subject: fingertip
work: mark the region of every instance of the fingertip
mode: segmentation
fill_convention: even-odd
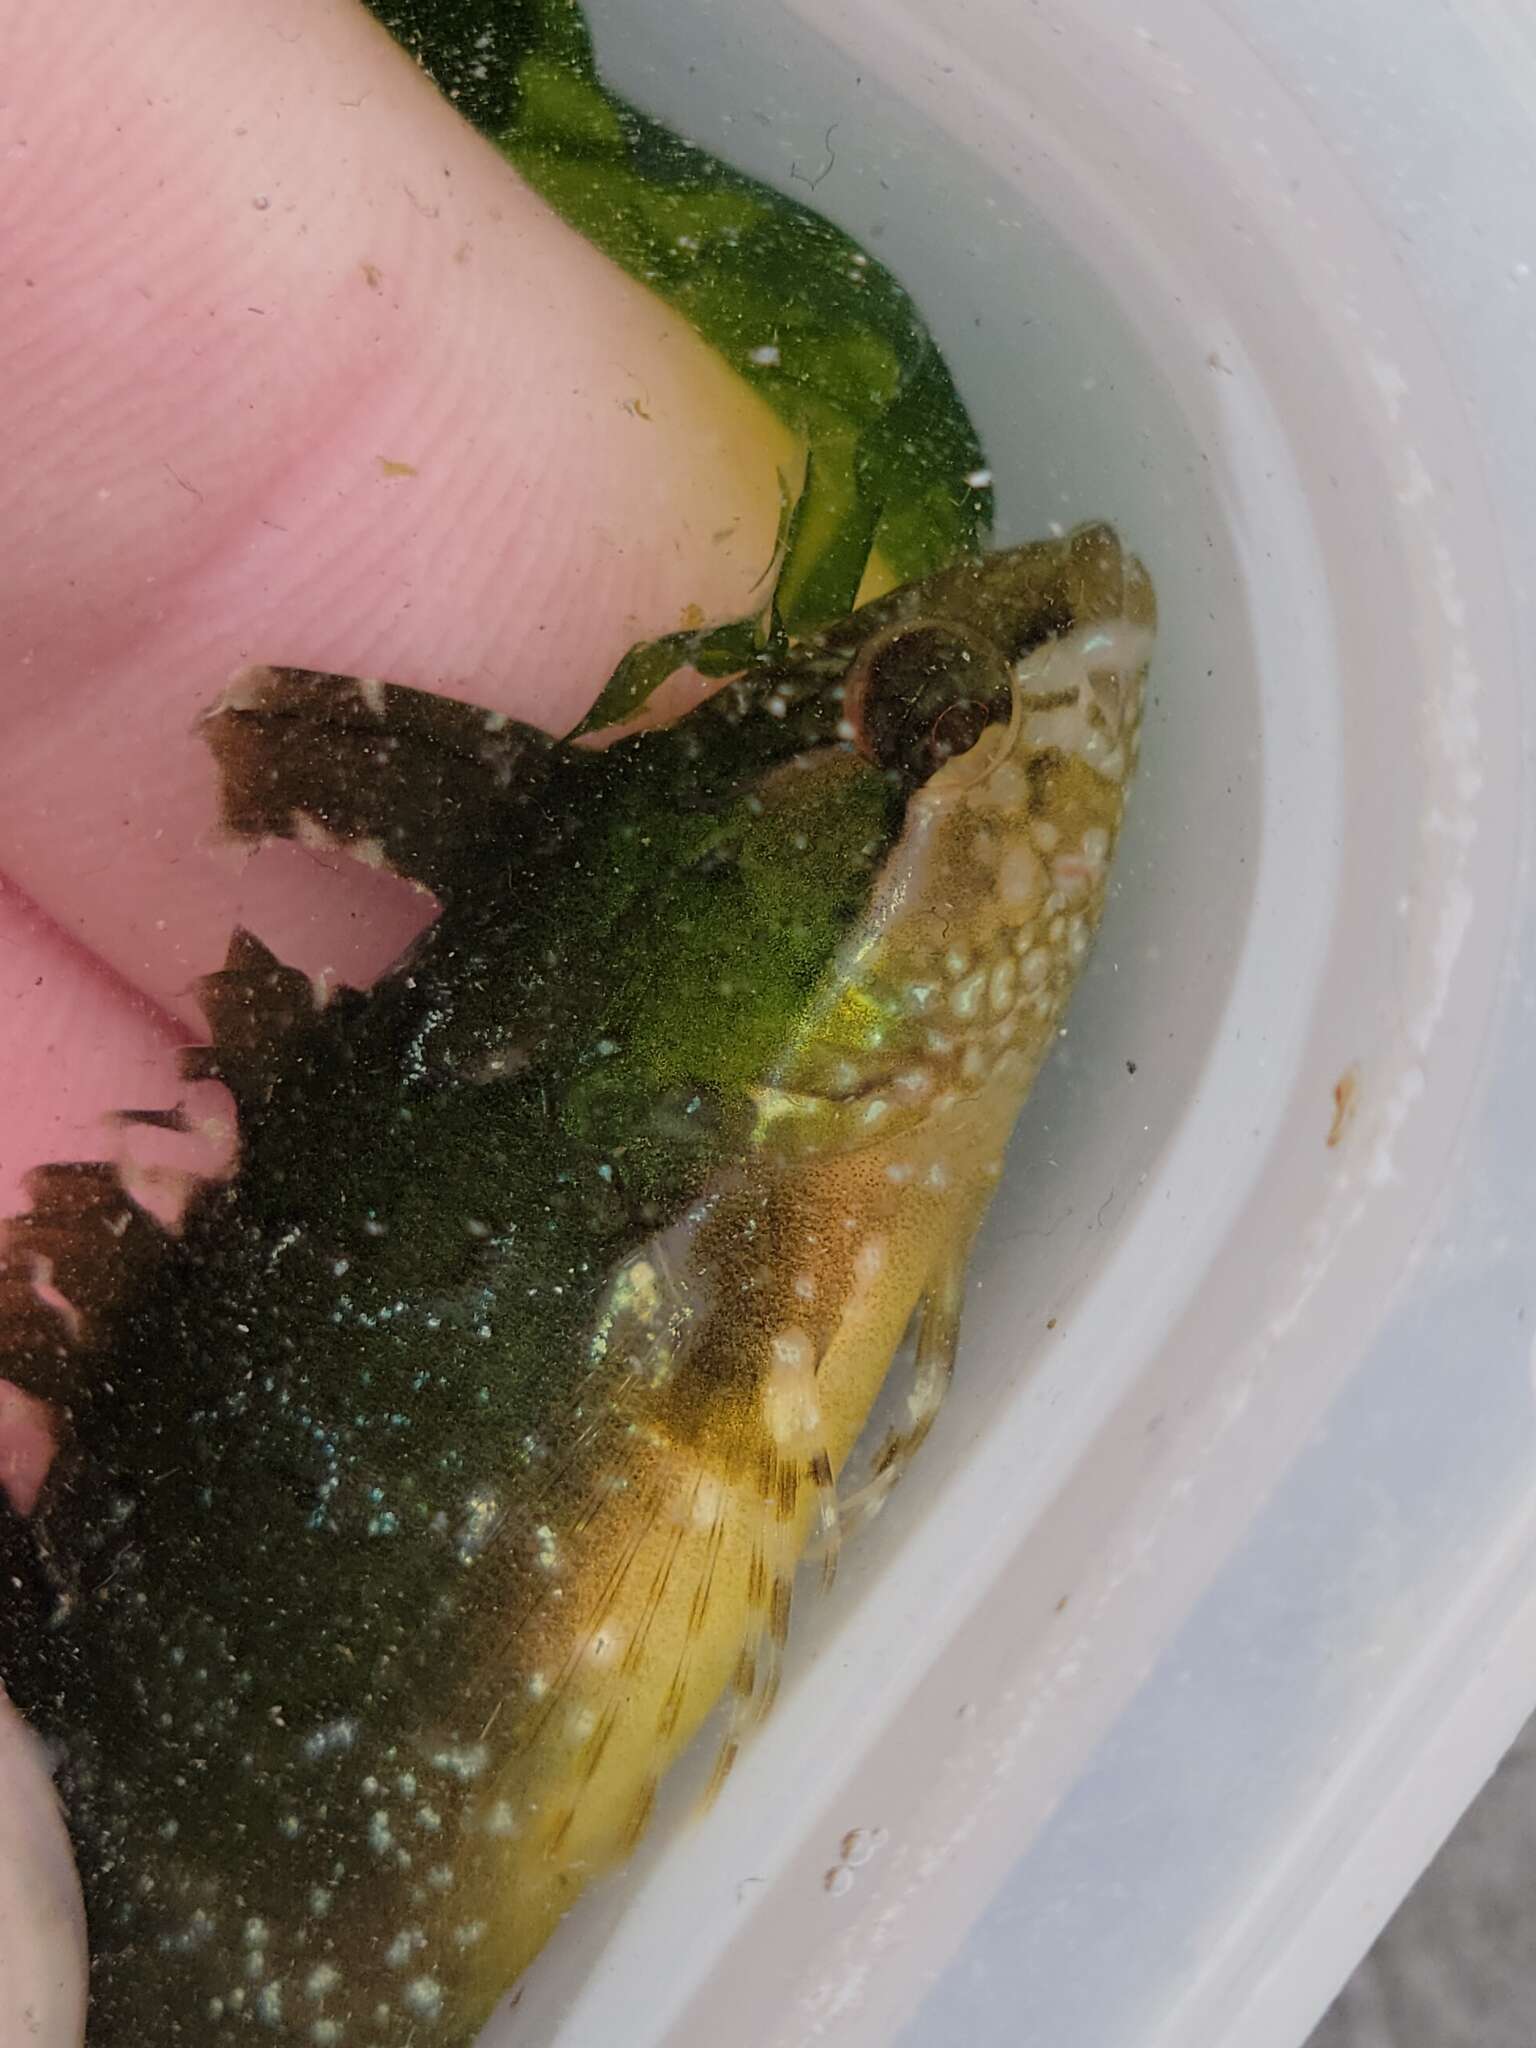
[[[87,1977],[87,1945],[83,1905],[65,1824],[42,1746],[0,1691],[0,2040],[36,2048],[78,2048],[84,2033]]]

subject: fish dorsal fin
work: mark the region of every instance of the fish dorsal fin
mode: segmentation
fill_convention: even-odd
[[[7,1377],[43,1399],[67,1401],[75,1385],[77,1363],[103,1339],[113,1311],[172,1240],[160,1223],[128,1195],[116,1166],[105,1161],[41,1165],[25,1177],[30,1208],[0,1225],[0,1352]]]
[[[497,713],[415,689],[298,669],[269,667],[245,671],[201,724],[221,774],[223,823],[240,838],[287,838],[309,846],[343,851],[367,865],[388,868],[444,899],[457,876],[509,831],[512,813],[542,789],[556,745],[549,737]]]
[[[312,981],[299,970],[284,964],[253,934],[238,926],[232,934],[223,967],[199,979],[195,990],[211,1031],[211,1044],[184,1048],[180,1056],[181,1075],[189,1081],[218,1080],[228,1087],[242,1109],[266,1102],[280,1071],[284,1047],[295,1032],[312,1022],[322,1004]]]

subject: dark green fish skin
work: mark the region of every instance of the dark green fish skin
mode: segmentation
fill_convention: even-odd
[[[729,1677],[754,1600],[779,1641],[814,1486],[830,1482],[895,1342],[872,1337],[870,1377],[831,1448],[791,1466],[764,1450],[753,1289],[787,1288],[798,1156],[762,1136],[762,1091],[848,970],[843,964],[927,786],[1018,715],[1015,673],[1050,638],[1105,624],[1150,635],[1151,590],[1105,528],[972,563],[896,593],[742,677],[676,724],[597,749],[559,744],[479,710],[374,683],[261,670],[208,719],[234,831],[336,840],[418,879],[440,899],[440,918],[377,987],[324,1000],[246,934],[203,988],[213,1044],[187,1053],[187,1073],[223,1078],[239,1108],[238,1169],[195,1193],[179,1236],[163,1232],[103,1166],[42,1168],[0,1265],[0,1372],[60,1407],[61,1447],[34,1515],[0,1517],[0,1680],[54,1752],[85,1893],[93,1966],[89,2048],[258,2042],[463,2046],[589,1874],[642,1826],[654,1780]],[[678,1580],[681,1533],[622,1613],[654,1660],[578,1681],[568,1626],[654,1537],[664,1478],[745,1498],[764,1469],[782,1504],[771,1586],[760,1542],[736,1578]],[[1093,837],[1097,897],[1121,795],[1089,776],[1076,831]],[[1019,803],[1060,803],[1070,764],[1053,739]],[[805,1202],[849,1203],[835,1141],[823,1146]],[[697,1516],[717,1562],[744,1541],[724,1506]],[[1064,963],[1038,1004],[1043,1044],[1075,970]],[[673,1296],[661,1247],[686,1240],[693,1278]],[[1033,1068],[1000,1113],[981,1107],[991,1159]],[[564,1761],[548,1716],[582,1720]],[[882,1311],[898,1333],[922,1282]],[[40,1257],[69,1313],[37,1294]]]

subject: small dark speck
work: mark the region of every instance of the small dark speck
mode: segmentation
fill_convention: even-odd
[[[1047,1320],[1046,1327],[1048,1331],[1054,1330],[1058,1324],[1058,1318],[1053,1316]]]
[[[1137,1071],[1137,1062],[1129,1059],[1125,1062],[1127,1074],[1134,1075]]]

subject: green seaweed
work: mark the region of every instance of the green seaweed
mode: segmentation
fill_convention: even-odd
[[[992,510],[979,441],[937,347],[905,289],[847,235],[810,209],[733,168],[620,98],[601,79],[587,22],[573,0],[368,0],[373,12],[542,196],[582,234],[684,316],[805,442],[812,456],[774,596],[784,631],[800,633],[849,609],[873,547],[901,581],[925,575],[984,545]],[[648,669],[670,658],[670,643],[658,643]]]

